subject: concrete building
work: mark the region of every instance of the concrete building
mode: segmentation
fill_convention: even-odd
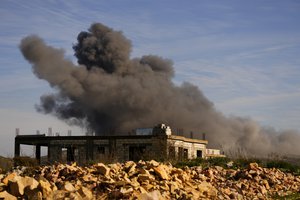
[[[17,135],[15,138],[15,157],[20,156],[20,145],[35,145],[35,151],[36,159],[41,160],[41,147],[47,147],[48,154],[47,157],[49,163],[58,162],[70,162],[75,161],[82,164],[92,161],[112,162],[116,161],[120,162],[130,160],[137,161],[141,159],[147,160],[152,159],[160,160],[168,158],[169,159],[190,159],[199,157],[206,158],[209,152],[206,147],[208,142],[207,140],[203,140],[187,138],[182,136],[172,135],[171,128],[162,124],[155,127],[151,130],[147,129],[141,129],[137,130],[135,135],[111,136],[59,136],[34,135]]]

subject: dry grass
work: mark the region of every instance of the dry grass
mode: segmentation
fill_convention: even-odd
[[[38,162],[35,158],[27,157],[29,156],[26,156],[22,157],[16,157],[13,159],[14,163],[14,166],[20,166],[33,167],[38,166]]]
[[[0,172],[2,169],[2,173],[4,173],[10,170],[11,170],[11,169],[13,166],[13,160],[11,158],[7,158],[0,156],[0,169],[1,167]]]

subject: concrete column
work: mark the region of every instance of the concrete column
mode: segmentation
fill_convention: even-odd
[[[67,162],[74,162],[75,161],[74,152],[74,147],[70,146],[68,147],[67,148]]]
[[[35,157],[37,160],[40,165],[41,150],[41,145],[36,145],[35,156]]]
[[[86,142],[86,159],[87,161],[94,160],[93,151],[94,143],[93,145],[93,140],[88,139]]]
[[[85,159],[87,158],[86,155],[86,150],[85,146],[80,146],[82,145],[78,146],[78,164],[86,164],[87,160]]]
[[[49,145],[48,148],[48,160],[49,162],[53,162],[57,161],[57,162],[61,161],[62,157],[62,150],[61,146],[51,145]]]
[[[18,157],[20,156],[20,143],[15,140],[15,150],[14,154],[16,154],[13,156]]]

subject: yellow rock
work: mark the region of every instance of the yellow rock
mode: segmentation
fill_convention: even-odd
[[[92,199],[94,199],[93,194],[90,190],[83,186],[78,190],[78,192],[81,196],[82,198],[87,200]]]
[[[51,185],[46,179],[42,180],[44,179],[40,179],[39,182],[39,186],[42,192],[43,199],[44,198],[51,198],[53,194],[52,187],[51,189]]]
[[[164,165],[160,165],[158,166],[153,168],[155,173],[162,179],[165,180],[169,180],[169,174],[168,176],[166,169],[165,171],[165,167]]]
[[[154,177],[152,175],[148,174],[139,174],[138,177],[137,181],[138,180],[139,182],[143,182],[147,180],[149,181],[150,180],[154,180]]]
[[[206,182],[201,182],[198,186],[198,190],[201,194],[202,196],[207,197],[213,197],[217,196],[217,192],[216,188],[211,185],[210,183]]]
[[[147,165],[151,167],[155,167],[159,166],[159,162],[158,162],[154,160],[150,160],[152,161],[148,161],[147,164]]]
[[[69,192],[73,192],[77,190],[75,188],[70,182],[66,182],[64,186],[64,189]]]
[[[259,167],[257,163],[250,163],[249,165],[249,169],[254,170],[259,168],[257,167]]]
[[[39,184],[34,178],[28,177],[15,176],[12,180],[9,180],[8,185],[10,189],[12,195],[17,196],[24,195],[24,189],[27,187],[29,191],[33,190],[38,187],[38,183]]]
[[[4,192],[0,192],[0,199],[9,200],[16,200],[18,199],[14,196],[10,194],[6,191],[2,191]]]
[[[110,170],[107,166],[102,163],[99,163],[95,165],[95,167],[99,173],[105,176],[109,176],[109,172]]]
[[[8,185],[8,181],[11,180],[16,176],[18,175],[14,172],[14,173],[9,174],[1,181],[6,185]]]
[[[63,190],[56,190],[58,191],[54,191],[53,194],[54,195],[50,195],[54,198],[44,197],[48,200],[52,199],[59,200],[63,200],[68,199],[67,196],[68,196],[68,192]]]
[[[156,191],[153,191],[149,193],[142,193],[138,198],[138,200],[163,200],[163,198],[158,190],[154,190]]]

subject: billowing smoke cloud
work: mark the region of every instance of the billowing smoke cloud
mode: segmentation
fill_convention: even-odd
[[[271,153],[300,154],[300,138],[297,132],[284,132],[280,133],[273,130],[261,127],[250,119],[234,117],[226,117],[215,109],[213,103],[208,100],[197,87],[187,82],[177,87],[172,81],[174,73],[172,61],[153,55],[149,55],[134,59],[130,59],[131,44],[129,40],[124,37],[122,33],[98,23],[92,25],[87,32],[81,32],[77,39],[78,43],[73,47],[79,66],[64,58],[63,50],[54,48],[47,45],[37,36],[30,36],[23,39],[19,46],[24,56],[32,65],[33,71],[38,78],[47,80],[57,93],[42,95],[40,104],[36,107],[38,111],[55,115],[69,123],[91,128],[98,134],[115,134],[126,133],[136,128],[145,127],[152,127],[159,123],[167,123],[175,133],[177,128],[184,128],[186,135],[191,131],[195,133],[205,132],[211,146],[221,148],[228,152],[233,149],[240,150],[249,154],[263,156]]]

